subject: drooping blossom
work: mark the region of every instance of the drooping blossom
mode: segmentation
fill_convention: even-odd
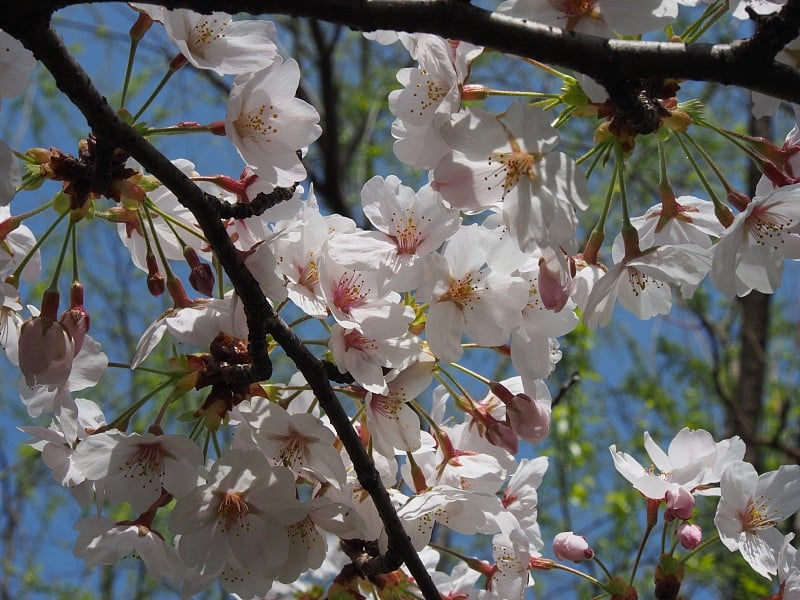
[[[186,436],[127,433],[112,430],[87,437],[79,445],[73,458],[74,462],[89,480],[95,481],[102,480],[107,497],[115,502],[129,502],[134,513],[138,514],[145,511],[160,498],[163,489],[177,498],[185,496],[196,487],[200,468],[202,464],[202,450]]]
[[[90,515],[79,520],[75,525],[78,534],[73,551],[76,557],[83,559],[89,565],[112,565],[128,555],[134,555],[141,559],[149,575],[158,582],[165,578],[177,582],[184,577],[185,568],[175,548],[164,540],[163,535],[147,526],[128,521],[116,523],[101,515]]]
[[[743,211],[736,215],[733,222],[724,232],[714,247],[711,275],[716,288],[729,297],[746,295],[753,290],[769,294],[774,292],[781,284],[784,259],[800,259],[800,183],[775,189],[766,195],[754,197]]]
[[[184,57],[197,68],[212,70],[220,75],[249,73],[269,67],[278,55],[275,43],[276,33],[274,25],[270,21],[258,20],[233,21],[231,15],[223,12],[215,12],[205,15],[186,9],[164,10],[160,15],[168,35]]]
[[[701,495],[716,495],[720,491],[712,485],[719,482],[724,470],[730,465],[743,458],[745,451],[745,443],[737,436],[715,443],[710,433],[702,429],[694,430],[683,427],[672,440],[666,453],[654,442],[648,432],[644,432],[644,445],[655,468],[647,469],[631,456],[616,450],[616,445],[611,445],[610,449],[615,467],[634,487],[647,497],[656,500],[663,500],[674,483],[689,491]]]
[[[721,494],[714,521],[723,544],[732,552],[738,550],[751,567],[758,573],[768,578],[777,573],[777,556],[783,542],[783,536],[776,528],[777,524],[787,519],[800,509],[800,465],[783,465],[777,470],[759,475],[751,464],[744,462],[735,462],[727,467],[721,478]]]

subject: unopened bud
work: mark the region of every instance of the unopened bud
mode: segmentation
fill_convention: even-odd
[[[676,518],[681,519],[685,521],[691,518],[692,513],[695,506],[695,500],[692,494],[682,486],[673,483],[673,487],[667,490],[665,494],[666,508],[664,518],[666,522],[670,522]]]
[[[515,455],[518,450],[518,446],[519,438],[510,426],[504,422],[492,419],[492,421],[487,425],[485,437],[489,442],[495,446],[502,448]]]
[[[560,560],[569,560],[575,563],[594,558],[594,552],[590,547],[584,536],[575,535],[572,531],[566,531],[556,535],[553,542],[553,550],[556,557]]]
[[[74,347],[74,356],[79,353],[87,333],[90,327],[90,316],[84,307],[84,292],[82,284],[78,281],[74,281],[70,290],[70,308],[63,312],[59,320],[68,333],[72,336]]]
[[[42,148],[31,148],[24,153],[25,159],[34,164],[44,164],[48,163],[51,159],[52,155],[50,150]]]
[[[212,296],[215,279],[211,266],[201,261],[193,248],[186,246],[183,253],[191,270],[189,276],[190,283],[195,290],[206,296]]]
[[[692,523],[684,522],[678,527],[676,534],[682,546],[688,550],[692,550],[698,547],[702,541],[702,529],[697,525]]]
[[[153,254],[146,255],[146,261],[148,269],[147,282],[147,286],[150,293],[155,297],[159,296],[165,292],[165,280],[159,269],[157,261]]]
[[[489,93],[489,88],[480,84],[467,84],[462,86],[461,93],[461,97],[463,101],[476,100],[482,100],[488,97]]]
[[[524,394],[518,394],[513,396],[512,400],[506,404],[506,421],[520,438],[533,443],[538,443],[542,441],[549,435],[550,423],[550,411],[544,404],[532,399]]]

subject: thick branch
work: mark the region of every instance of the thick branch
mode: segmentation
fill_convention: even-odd
[[[265,368],[269,366],[265,340],[268,333],[282,346],[304,375],[329,418],[351,459],[361,484],[372,498],[387,530],[391,550],[403,559],[426,598],[437,600],[440,596],[406,534],[377,471],[334,393],[326,376],[326,370],[321,363],[273,310],[253,277],[236,251],[221,222],[216,202],[183,174],[165,157],[132,128],[122,121],[95,88],[89,77],[72,57],[45,17],[37,20],[19,21],[4,11],[0,16],[0,28],[22,41],[50,71],[58,86],[84,115],[93,131],[100,138],[109,140],[128,152],[163,183],[193,214],[224,268],[243,304],[250,333],[250,350],[255,368],[259,365],[257,353],[262,354]]]
[[[190,8],[205,13],[221,9],[231,12],[268,13],[313,18],[368,31],[383,29],[430,33],[471,42],[511,54],[534,58],[542,62],[572,69],[599,79],[613,72],[621,79],[664,78],[714,82],[745,88],[800,104],[800,71],[773,61],[774,44],[764,43],[768,35],[758,36],[756,42],[738,41],[731,44],[691,44],[612,40],[563,30],[485,10],[457,0],[264,0],[161,0],[160,4],[172,8]],[[82,3],[87,0],[38,0],[34,3],[13,3],[4,8],[5,18],[21,22],[62,7]],[[776,39],[784,39],[799,27],[800,0],[789,0],[780,15],[787,15]]]

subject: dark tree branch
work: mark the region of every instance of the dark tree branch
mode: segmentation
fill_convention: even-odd
[[[609,39],[572,32],[485,10],[456,0],[257,0],[162,0],[160,4],[170,8],[188,8],[207,13],[224,8],[227,12],[268,13],[313,18],[368,31],[384,29],[432,33],[445,37],[467,41],[509,53],[572,69],[598,79],[609,73],[616,73],[620,79],[677,79],[713,82],[745,88],[800,104],[800,71],[773,60],[776,45],[795,38],[800,27],[800,0],[789,0],[773,22],[765,22],[751,39],[725,44],[650,42]],[[30,3],[11,3],[3,10],[5,19],[22,23],[35,21],[57,9],[82,3],[86,0],[38,0]]]
[[[12,11],[0,13],[0,28],[19,39],[52,74],[59,88],[83,114],[95,135],[111,141],[134,157],[166,186],[195,217],[243,303],[249,329],[249,351],[253,358],[251,377],[254,382],[268,377],[271,370],[266,344],[266,336],[271,335],[278,342],[304,375],[330,420],[352,461],[361,485],[371,496],[386,528],[392,554],[399,556],[409,568],[425,598],[438,600],[440,596],[406,534],[377,471],[330,385],[323,365],[274,311],[233,245],[220,219],[219,204],[206,194],[138,133],[120,119],[94,86],[88,75],[69,53],[62,41],[49,24],[49,12],[29,11],[29,20],[18,20]]]

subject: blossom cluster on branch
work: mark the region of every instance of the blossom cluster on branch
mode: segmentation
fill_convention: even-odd
[[[550,560],[537,520],[538,493],[549,459],[522,457],[548,436],[553,403],[546,380],[561,358],[560,339],[583,322],[591,328],[608,325],[617,302],[641,320],[671,312],[673,292],[690,299],[706,277],[727,297],[774,292],[781,284],[784,260],[800,258],[800,142],[796,126],[780,145],[724,129],[708,119],[698,101],[678,98],[682,81],[666,77],[572,76],[529,57],[523,59],[561,80],[561,92],[495,90],[470,80],[472,65],[488,52],[477,44],[428,34],[379,30],[365,35],[381,44],[402,43],[415,65],[398,70],[399,87],[388,98],[396,158],[428,175],[412,186],[392,174],[364,182],[360,198],[368,229],[341,215],[324,213],[306,180],[305,154],[321,133],[318,110],[296,96],[301,74],[297,61],[281,55],[274,24],[132,2],[131,59],[118,110],[110,107],[49,25],[49,12],[26,24],[0,17],[0,98],[21,94],[38,59],[86,117],[91,129],[74,156],[58,148],[13,149],[0,142],[0,271],[3,275],[0,344],[21,373],[20,397],[31,417],[52,416],[50,427],[23,426],[55,478],[93,513],[76,523],[75,554],[91,565],[111,564],[134,552],[154,579],[170,579],[188,597],[216,582],[242,599],[296,593],[323,581],[330,596],[522,598],[533,581],[530,571],[560,569],[586,579],[611,598],[636,598],[632,577],[609,572],[584,535],[566,531],[555,537]],[[647,521],[642,547],[663,511],[664,534],[655,582],[656,597],[677,597],[686,560],[718,539],[765,578],[779,576],[778,598],[800,598],[800,565],[789,535],[775,528],[800,508],[800,467],[787,465],[758,476],[738,435],[718,442],[707,431],[683,428],[664,453],[645,432],[650,470],[611,445],[612,464],[644,496]],[[171,305],[146,328],[126,368],[153,371],[164,380],[113,417],[87,396],[112,365],[91,330],[76,236],[111,222],[153,297],[167,292]],[[699,2],[682,0],[505,0],[496,14],[606,39],[671,29],[680,7]],[[140,120],[170,76],[188,64],[234,78],[224,119],[204,125],[186,121],[158,129]],[[167,160],[149,141],[163,134],[226,135],[245,163],[240,175],[200,174],[190,159]],[[136,46],[156,22],[178,48],[161,85],[134,114],[125,103]],[[798,2],[713,2],[678,38],[691,44],[725,15],[757,20],[756,46],[781,18],[798,32]],[[641,216],[629,215],[627,162],[644,136],[654,137],[660,161],[656,203]],[[702,128],[740,148],[764,174],[752,197],[736,189],[694,136]],[[38,308],[23,309],[24,282],[36,281],[44,269],[38,250],[62,232],[62,250]],[[430,543],[435,527],[492,539],[484,557],[470,557]],[[592,119],[597,125],[592,147],[574,159],[558,149],[563,126],[572,119]],[[668,176],[674,149],[687,157],[708,198],[676,194]],[[462,364],[469,353],[483,351],[510,358],[517,375],[498,382]],[[586,180],[611,163],[606,195],[593,228],[581,220],[591,203]],[[49,180],[61,183],[53,200],[15,216],[8,207]],[[714,521],[719,534],[704,542],[694,509],[703,496],[719,496]],[[287,381],[272,380],[272,357],[282,349],[299,370]],[[166,335],[176,348],[168,366],[153,369],[151,355]],[[792,63],[795,41],[767,50],[762,60]],[[53,225],[36,237],[23,221],[47,210]],[[565,563],[595,560],[605,573],[600,580]],[[497,96],[515,96],[498,115],[481,102]],[[436,571],[440,552],[458,559],[450,574]],[[71,265],[68,306],[61,305],[64,264]],[[131,519],[113,522],[110,507],[127,504]],[[777,109],[774,99],[755,97],[757,112]],[[622,222],[605,241],[617,205]],[[131,424],[146,413],[150,424],[140,432]],[[192,293],[175,272],[183,262]],[[191,425],[179,416],[191,405]]]

